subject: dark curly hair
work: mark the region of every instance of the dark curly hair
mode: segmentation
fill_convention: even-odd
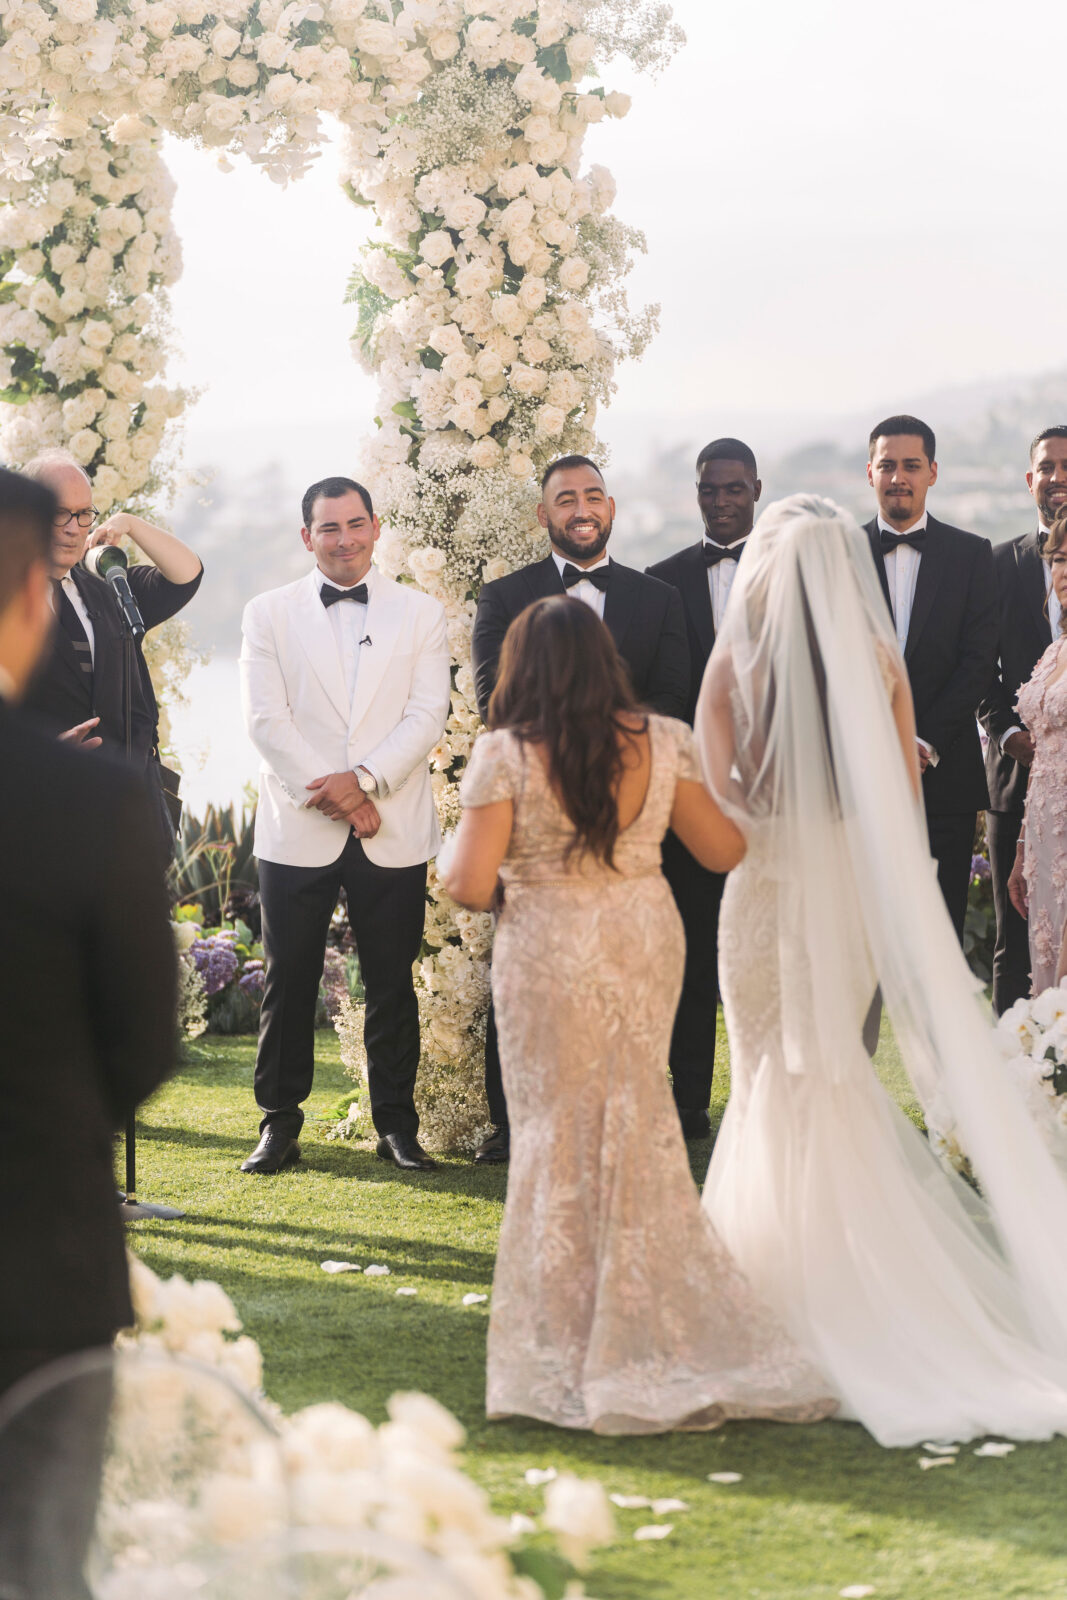
[[[585,603],[562,594],[538,600],[513,620],[504,639],[497,682],[488,707],[490,728],[509,728],[523,741],[543,744],[547,753],[550,778],[577,835],[569,849],[581,848],[612,866],[619,829],[617,797],[627,743],[632,746],[649,725],[633,693],[627,670],[605,625]]]

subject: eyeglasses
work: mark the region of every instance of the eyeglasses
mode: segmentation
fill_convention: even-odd
[[[90,529],[99,516],[99,512],[94,508],[87,508],[76,512],[70,511],[65,508],[60,508],[54,513],[53,524],[56,528],[64,528],[72,521],[76,522],[81,529],[86,530]]]

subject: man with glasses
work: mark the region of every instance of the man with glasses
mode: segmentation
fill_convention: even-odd
[[[59,502],[53,522],[51,575],[56,626],[52,653],[28,691],[23,705],[73,741],[125,751],[125,724],[123,693],[123,625],[117,601],[107,584],[80,564],[88,548],[129,539],[148,560],[129,566],[128,579],[147,629],[158,626],[184,608],[200,586],[204,568],[195,553],[175,536],[123,511],[100,523],[92,501],[91,481],[78,463],[65,451],[51,450],[36,457],[25,467],[25,475],[44,484]],[[158,711],[150,675],[137,641],[132,689],[132,755],[139,768],[153,764],[158,779],[157,733]],[[160,816],[165,835],[169,832],[160,787]]]

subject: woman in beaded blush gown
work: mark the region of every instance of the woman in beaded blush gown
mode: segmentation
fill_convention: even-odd
[[[488,732],[479,736],[462,782],[463,822],[437,867],[452,897],[476,910],[502,900],[491,967],[504,1081],[511,1115],[512,1154],[491,1306],[486,1407],[491,1418],[517,1414],[562,1426],[618,1435],[716,1427],[730,1417],[812,1422],[834,1411],[826,1383],[747,1285],[699,1203],[667,1077],[669,1039],[682,980],[684,944],[680,920],[660,867],[660,844],[669,825],[707,868],[726,871],[742,857],[742,838],[701,785],[688,726],[638,709],[608,630],[581,601],[563,596],[539,600],[514,621],[505,640]]]
[[[1016,705],[1021,720],[1033,738],[1036,749],[1028,780],[1024,822],[1008,891],[1017,910],[1028,919],[1032,994],[1037,996],[1067,973],[1067,646],[1067,636],[1062,631],[1039,660],[1029,681],[1019,690]],[[1056,517],[1042,553],[1051,568],[1052,584],[1062,607],[1067,605],[1067,516]]]

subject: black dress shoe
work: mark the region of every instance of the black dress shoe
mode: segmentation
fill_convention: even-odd
[[[707,1110],[696,1108],[684,1108],[678,1107],[678,1113],[684,1137],[688,1141],[695,1141],[708,1139],[711,1135],[710,1119]]]
[[[267,1128],[253,1152],[240,1166],[240,1171],[257,1174],[275,1174],[300,1159],[300,1147],[296,1140],[286,1134]]]
[[[494,1126],[492,1131],[476,1150],[473,1158],[476,1163],[485,1164],[503,1164],[509,1162],[510,1152],[510,1128],[506,1126]]]
[[[415,1136],[402,1133],[391,1133],[382,1136],[378,1142],[376,1152],[379,1158],[393,1162],[398,1167],[405,1170],[435,1170],[438,1164],[423,1150]]]

